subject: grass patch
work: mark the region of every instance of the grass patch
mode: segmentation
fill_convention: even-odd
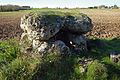
[[[110,60],[110,53],[112,52],[116,52],[120,53],[120,39],[117,38],[108,40],[103,39],[99,40],[101,39],[92,38],[94,39],[90,39],[92,40],[89,45],[92,47],[90,51],[86,54],[84,54],[80,57],[90,58],[99,60],[102,64],[103,63],[108,70],[108,73],[109,75],[107,79],[110,80],[119,80],[120,78],[119,73],[120,75],[120,62],[116,63],[112,63]],[[113,79],[114,76],[116,79]]]
[[[120,48],[119,43],[120,45],[120,39],[102,40],[104,39],[100,40],[95,38],[94,39],[90,39],[91,41],[91,43],[89,45],[90,48],[88,52],[83,54],[83,52],[79,57],[73,56],[68,57],[66,56],[57,55],[50,53],[48,54],[43,57],[42,57],[38,54],[30,53],[32,54],[20,54],[20,50],[18,44],[17,44],[13,41],[0,42],[0,54],[2,54],[6,53],[6,54],[3,58],[2,56],[4,55],[0,55],[0,61],[3,62],[3,61],[7,63],[8,64],[2,64],[0,68],[0,80],[119,80],[120,78],[119,73],[120,75],[120,62],[118,63],[113,63],[111,62],[109,57],[109,53],[112,52],[117,51],[115,52],[120,52]],[[78,61],[81,58],[90,58],[94,59],[94,62],[87,66],[86,72],[85,73],[81,73],[79,68]],[[96,43],[99,43],[103,45],[96,45]],[[117,43],[119,44],[116,44]]]
[[[17,57],[17,55],[21,54],[20,53],[20,50],[17,44],[17,42],[13,41],[3,41],[5,42],[0,42],[0,67],[5,64],[8,64],[9,63]]]
[[[107,68],[103,65],[105,64],[101,64],[98,60],[95,60],[93,63],[88,66],[87,76],[87,80],[106,80],[108,75],[107,72]]]
[[[87,15],[80,13],[64,12],[52,10],[48,11],[42,10],[44,11],[38,10],[40,11],[33,11],[29,13],[28,12],[28,16],[33,16],[31,17],[37,18],[42,20],[47,21],[48,24],[50,24],[58,22],[59,20],[65,20],[66,18],[72,20],[72,21],[78,19],[76,18],[80,18],[82,22],[83,21],[84,21],[83,17],[86,18],[87,18]],[[62,21],[62,22],[63,22],[64,21]]]

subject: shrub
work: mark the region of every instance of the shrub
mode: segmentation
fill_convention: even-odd
[[[87,80],[106,80],[108,75],[107,72],[107,70],[105,66],[103,65],[105,64],[101,64],[98,60],[96,60],[88,66],[87,76]]]
[[[0,8],[0,12],[4,12],[13,11],[25,10],[29,10],[30,8],[30,6],[21,6],[23,7],[16,5],[1,5]]]
[[[116,5],[115,5],[111,8],[114,9],[118,9],[120,8]]]

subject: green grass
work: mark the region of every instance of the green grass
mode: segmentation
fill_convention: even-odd
[[[91,39],[94,41],[89,44],[92,44],[93,48],[86,54],[81,55],[87,58],[90,58],[99,60],[101,63],[105,64],[105,65],[108,70],[108,75],[109,73],[108,79],[111,80],[119,80],[120,78],[119,73],[120,75],[120,62],[116,63],[113,63],[111,62],[109,57],[111,52],[116,52],[120,53],[120,39],[115,38],[115,39],[108,40],[102,39],[101,40],[97,39],[93,38],[95,39]],[[104,46],[99,45],[98,42],[99,42]],[[95,41],[98,40],[97,45]],[[113,79],[114,76],[116,79]]]
[[[113,63],[110,61],[109,54],[112,52],[119,52],[120,54],[120,39],[118,38],[108,40],[104,39],[89,38],[91,39],[90,44],[88,44],[90,48],[91,49],[87,52],[82,53],[79,57],[73,56],[69,57],[65,57],[60,55],[53,55],[51,54],[46,56],[42,58],[41,57],[39,54],[37,55],[33,53],[29,54],[25,54],[21,53],[18,42],[12,41],[8,41],[0,42],[0,80],[85,80],[89,79],[96,80],[101,80],[105,79],[110,80],[120,80],[120,62],[118,63]],[[47,13],[47,15],[57,15],[64,16],[65,14],[58,11],[63,11],[75,13],[77,14],[78,13],[82,10],[89,10],[87,9],[51,9],[38,9],[39,10],[43,13],[44,11],[43,15],[46,13],[44,12],[52,11],[57,11],[54,13],[50,13],[52,14]],[[79,58],[91,58],[95,60],[95,62],[94,60],[95,65],[93,64],[88,65],[86,72],[87,73],[80,73],[80,71],[78,63]],[[2,14],[12,15],[16,15],[16,13],[20,13],[18,12],[0,12],[0,15],[5,16]],[[104,75],[99,74],[98,70],[99,69],[95,68],[101,66],[102,66],[104,72],[103,73]],[[29,11],[33,11],[37,9],[35,9],[31,10],[29,10],[25,12],[20,12],[22,14],[20,15],[22,15],[29,12]],[[106,11],[117,11],[119,10],[115,10],[110,9]],[[99,9],[95,9],[93,10],[99,11]],[[53,23],[56,20],[52,20]],[[95,78],[93,79],[93,76],[95,76]],[[96,75],[99,75],[97,78]],[[103,10],[104,12],[104,9],[100,9]],[[8,13],[9,13],[11,14],[7,14]]]
[[[106,80],[108,75],[107,72],[107,68],[103,65],[105,64],[101,64],[98,60],[96,60],[88,66],[87,76],[87,80]]]
[[[13,41],[6,41],[4,42],[0,42],[0,68],[1,66],[2,65],[7,64],[16,58],[18,54],[19,56],[20,53],[20,48],[19,50],[18,45],[15,44],[18,44]]]
[[[42,10],[44,11],[40,10],[38,11],[33,11],[27,14],[29,16],[31,16],[35,18],[38,18],[47,22],[47,24],[49,24],[56,23],[61,20],[64,20],[67,18],[68,19],[69,18],[71,20],[77,20],[75,19],[79,17],[81,20],[81,21],[85,21],[81,16],[81,15],[85,17],[86,19],[87,17],[87,15],[80,13],[64,12],[59,11],[55,10],[57,11],[53,10],[48,11],[50,10]],[[64,21],[60,21],[62,22]],[[74,16],[74,17],[73,18],[73,16]]]
[[[75,56],[67,57],[68,56],[55,55],[51,53],[42,57],[38,54],[30,53],[32,54],[26,54],[20,53],[20,48],[19,50],[20,45],[14,41],[10,41],[0,42],[0,80],[119,80],[120,78],[119,73],[120,75],[120,62],[118,63],[113,63],[111,62],[109,57],[109,53],[112,52],[117,51],[115,52],[120,52],[120,39],[114,39],[108,40],[102,39],[100,40],[95,38],[91,38],[90,41],[91,42],[89,45],[90,49],[88,52],[84,53],[83,53],[78,57],[79,56]],[[81,58],[91,58],[95,61],[94,62],[86,67],[86,72],[84,73],[80,73],[79,65],[78,64],[78,60]],[[99,44],[99,45],[96,45],[96,43]],[[100,45],[101,43],[103,45]]]
[[[32,13],[27,14],[29,15],[35,17],[33,16],[37,17],[47,15],[54,15],[64,17],[67,15],[76,16],[81,15],[85,15],[81,13],[77,13],[67,12],[62,12],[56,9],[57,10],[52,9],[54,10],[48,10],[42,9],[44,10],[40,10],[36,11],[37,10],[30,12]]]

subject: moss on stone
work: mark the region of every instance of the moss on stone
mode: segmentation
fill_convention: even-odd
[[[33,11],[35,12],[30,12],[30,13],[26,15],[31,16],[35,18],[42,18],[40,19],[48,21],[48,24],[56,23],[58,19],[64,20],[63,19],[67,18],[71,20],[74,20],[78,18],[82,20],[80,21],[84,21],[82,17],[79,16],[82,16],[87,17],[87,15],[80,13],[75,13],[77,14],[73,13],[66,12],[54,11]]]

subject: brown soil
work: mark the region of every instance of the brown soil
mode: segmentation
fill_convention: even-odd
[[[88,10],[90,11],[85,10],[79,11],[86,14],[92,19],[92,21],[94,26],[92,31],[87,34],[87,36],[91,37],[102,38],[106,39],[115,38],[120,38],[120,9],[110,10],[101,10],[97,9],[99,10]]]
[[[0,41],[6,40],[9,39],[14,39],[12,38],[20,39],[20,36],[23,31],[21,30],[20,26],[20,22],[21,16],[22,16],[27,12],[3,12],[5,13],[0,13]]]
[[[79,9],[81,10],[72,10],[73,13],[74,11],[75,13],[78,12],[87,14],[92,20],[93,22],[94,27],[92,31],[86,34],[86,36],[99,38],[103,38],[107,39],[112,38],[120,38],[120,9],[116,10],[118,9],[112,10],[91,10],[89,9],[83,10]],[[20,12],[8,12],[0,13],[0,41],[1,41],[13,38],[20,39],[20,36],[23,31],[21,30],[20,25],[20,18],[25,14],[29,12],[29,11],[26,12],[25,10],[24,12],[22,11]],[[66,12],[71,12],[72,11],[71,10],[68,11],[67,9]]]

